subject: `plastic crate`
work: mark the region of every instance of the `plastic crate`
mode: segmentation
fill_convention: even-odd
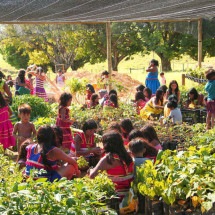
[[[163,215],[163,202],[158,200],[159,201],[154,200],[151,200],[147,197],[145,197],[145,215]]]
[[[200,117],[199,122],[201,123],[205,123],[206,122],[207,110],[205,109],[201,110],[200,111]]]
[[[181,111],[182,115],[182,119],[184,123],[185,122],[189,124],[194,124],[200,122],[200,109],[182,109]]]

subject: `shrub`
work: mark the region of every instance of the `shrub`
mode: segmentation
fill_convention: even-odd
[[[49,117],[54,116],[54,111],[52,111],[51,105],[43,100],[44,99],[35,96],[29,95],[21,95],[23,96],[18,96],[14,97],[12,107],[13,112],[14,112],[16,117],[18,117],[18,108],[20,105],[25,103],[31,106],[32,110],[31,115],[31,121],[34,120],[39,117]]]

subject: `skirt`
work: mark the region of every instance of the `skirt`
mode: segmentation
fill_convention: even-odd
[[[207,102],[207,106],[206,104],[207,112],[208,113],[215,114],[215,100],[210,100],[208,101]]]
[[[35,93],[34,94],[39,97],[44,99],[44,101],[48,102],[48,100],[46,92],[44,88],[39,87],[35,87],[34,91],[35,89]]]

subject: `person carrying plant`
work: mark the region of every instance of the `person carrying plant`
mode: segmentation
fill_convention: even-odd
[[[27,85],[25,77],[26,71],[24,69],[20,69],[18,73],[18,75],[15,81],[15,86],[16,92],[15,90],[15,95],[21,95],[30,94],[30,91],[27,87]]]
[[[72,99],[72,95],[69,93],[62,93],[59,100],[58,116],[57,117],[56,125],[60,127],[63,131],[63,140],[62,144],[63,148],[70,150],[71,146],[71,144],[73,141],[72,133],[70,127],[73,123],[74,121],[70,119],[69,108],[70,104],[71,106]]]
[[[32,139],[32,141],[35,136],[36,138],[36,130],[34,124],[31,122],[30,121],[31,107],[27,104],[23,104],[18,107],[18,113],[21,120],[15,124],[13,131],[13,136],[16,138],[17,142],[17,150],[20,154],[20,147],[23,142],[28,139]]]
[[[208,81],[205,86],[205,89],[208,95],[207,96],[207,100],[206,107],[207,111],[206,124],[206,129],[209,129],[214,128],[215,109],[215,70],[211,69],[206,72],[206,78]]]

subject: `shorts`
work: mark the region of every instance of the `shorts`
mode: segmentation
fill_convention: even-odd
[[[215,114],[215,100],[210,100],[208,102],[207,100],[206,110],[207,108],[207,113]]]

